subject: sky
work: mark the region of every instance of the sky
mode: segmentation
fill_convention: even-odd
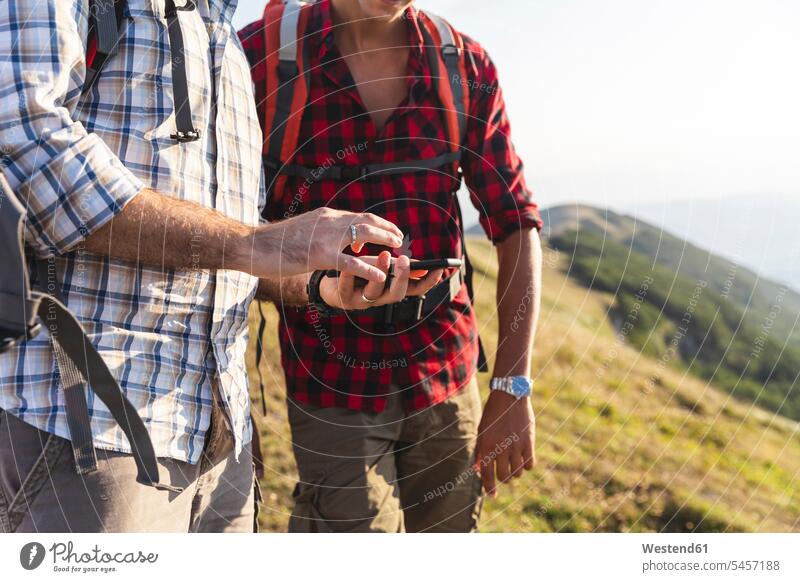
[[[673,220],[679,209],[701,199],[703,208],[724,207],[732,197],[766,201],[778,208],[800,201],[800,38],[800,2],[794,0],[522,0],[418,0],[418,6],[440,14],[486,47],[498,68],[511,122],[514,143],[526,166],[526,177],[541,207],[580,201],[644,216],[651,220]],[[259,0],[241,0],[236,22],[242,25],[259,17],[264,3]],[[700,243],[704,235],[700,220],[697,232],[682,233]]]

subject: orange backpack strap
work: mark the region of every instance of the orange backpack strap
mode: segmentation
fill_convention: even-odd
[[[466,70],[463,41],[460,35],[442,18],[428,12],[420,13],[419,20],[425,43],[431,74],[442,108],[450,149],[457,153],[465,142],[467,123],[467,113],[469,108],[468,93],[465,89],[466,79]]]
[[[282,166],[293,157],[297,145],[303,109],[307,102],[309,89],[307,44],[303,40],[311,4],[294,0],[273,0],[266,6],[263,17],[264,25],[266,64],[266,83],[264,117],[264,141],[262,153],[267,177],[268,192],[280,196],[287,178],[279,173]]]

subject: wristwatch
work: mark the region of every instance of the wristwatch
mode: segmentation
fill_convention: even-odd
[[[323,317],[328,317],[344,313],[343,310],[332,307],[325,303],[320,294],[320,283],[323,277],[328,276],[327,270],[318,270],[313,272],[306,287],[308,296],[309,306],[316,310],[319,315]]]
[[[533,380],[525,376],[509,376],[511,377],[492,378],[490,385],[491,390],[498,390],[509,394],[513,396],[518,400],[530,396],[533,385]]]

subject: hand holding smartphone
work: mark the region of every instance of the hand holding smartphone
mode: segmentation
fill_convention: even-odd
[[[453,268],[460,268],[463,260],[454,258],[446,258],[442,259],[433,259],[411,260],[411,279],[418,279],[425,276],[426,273],[431,270]],[[390,282],[389,279],[392,275],[394,263],[394,257],[389,268],[387,280],[387,288]],[[329,277],[339,277],[339,272],[335,270],[328,270],[325,274]],[[361,282],[366,283],[366,280],[358,280]]]

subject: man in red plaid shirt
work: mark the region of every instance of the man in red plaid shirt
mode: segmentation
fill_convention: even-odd
[[[494,497],[497,481],[506,482],[534,466],[534,417],[529,397],[532,385],[530,364],[539,303],[541,252],[538,233],[541,222],[510,139],[510,129],[494,65],[479,43],[461,34],[469,103],[460,166],[483,229],[496,246],[499,264],[497,298],[498,348],[494,356],[492,388],[482,414],[477,382],[478,327],[461,271],[433,272],[406,291],[412,295],[449,287],[447,298],[415,318],[399,307],[386,316],[386,305],[399,300],[407,288],[384,293],[374,285],[360,289],[350,277],[312,279],[308,288],[308,276],[261,282],[261,297],[275,300],[281,313],[280,338],[295,456],[300,474],[290,531],[474,531],[481,506],[481,488]],[[436,157],[448,152],[448,135],[428,56],[423,13],[412,7],[413,0],[321,0],[310,7],[303,40],[307,45],[308,95],[292,165],[319,170],[286,177],[285,188],[270,195],[264,217],[273,221],[323,206],[352,211],[375,213],[398,225],[406,236],[405,253],[396,258],[396,267],[407,282],[409,259],[461,257],[464,252],[456,197],[460,179],[449,167],[365,176],[361,168]],[[239,32],[251,66],[259,108],[263,109],[266,99],[264,25],[261,19]],[[326,167],[343,166],[356,170],[328,180]],[[389,255],[384,250],[377,264],[386,271]],[[382,249],[368,245],[363,254],[379,255]]]

